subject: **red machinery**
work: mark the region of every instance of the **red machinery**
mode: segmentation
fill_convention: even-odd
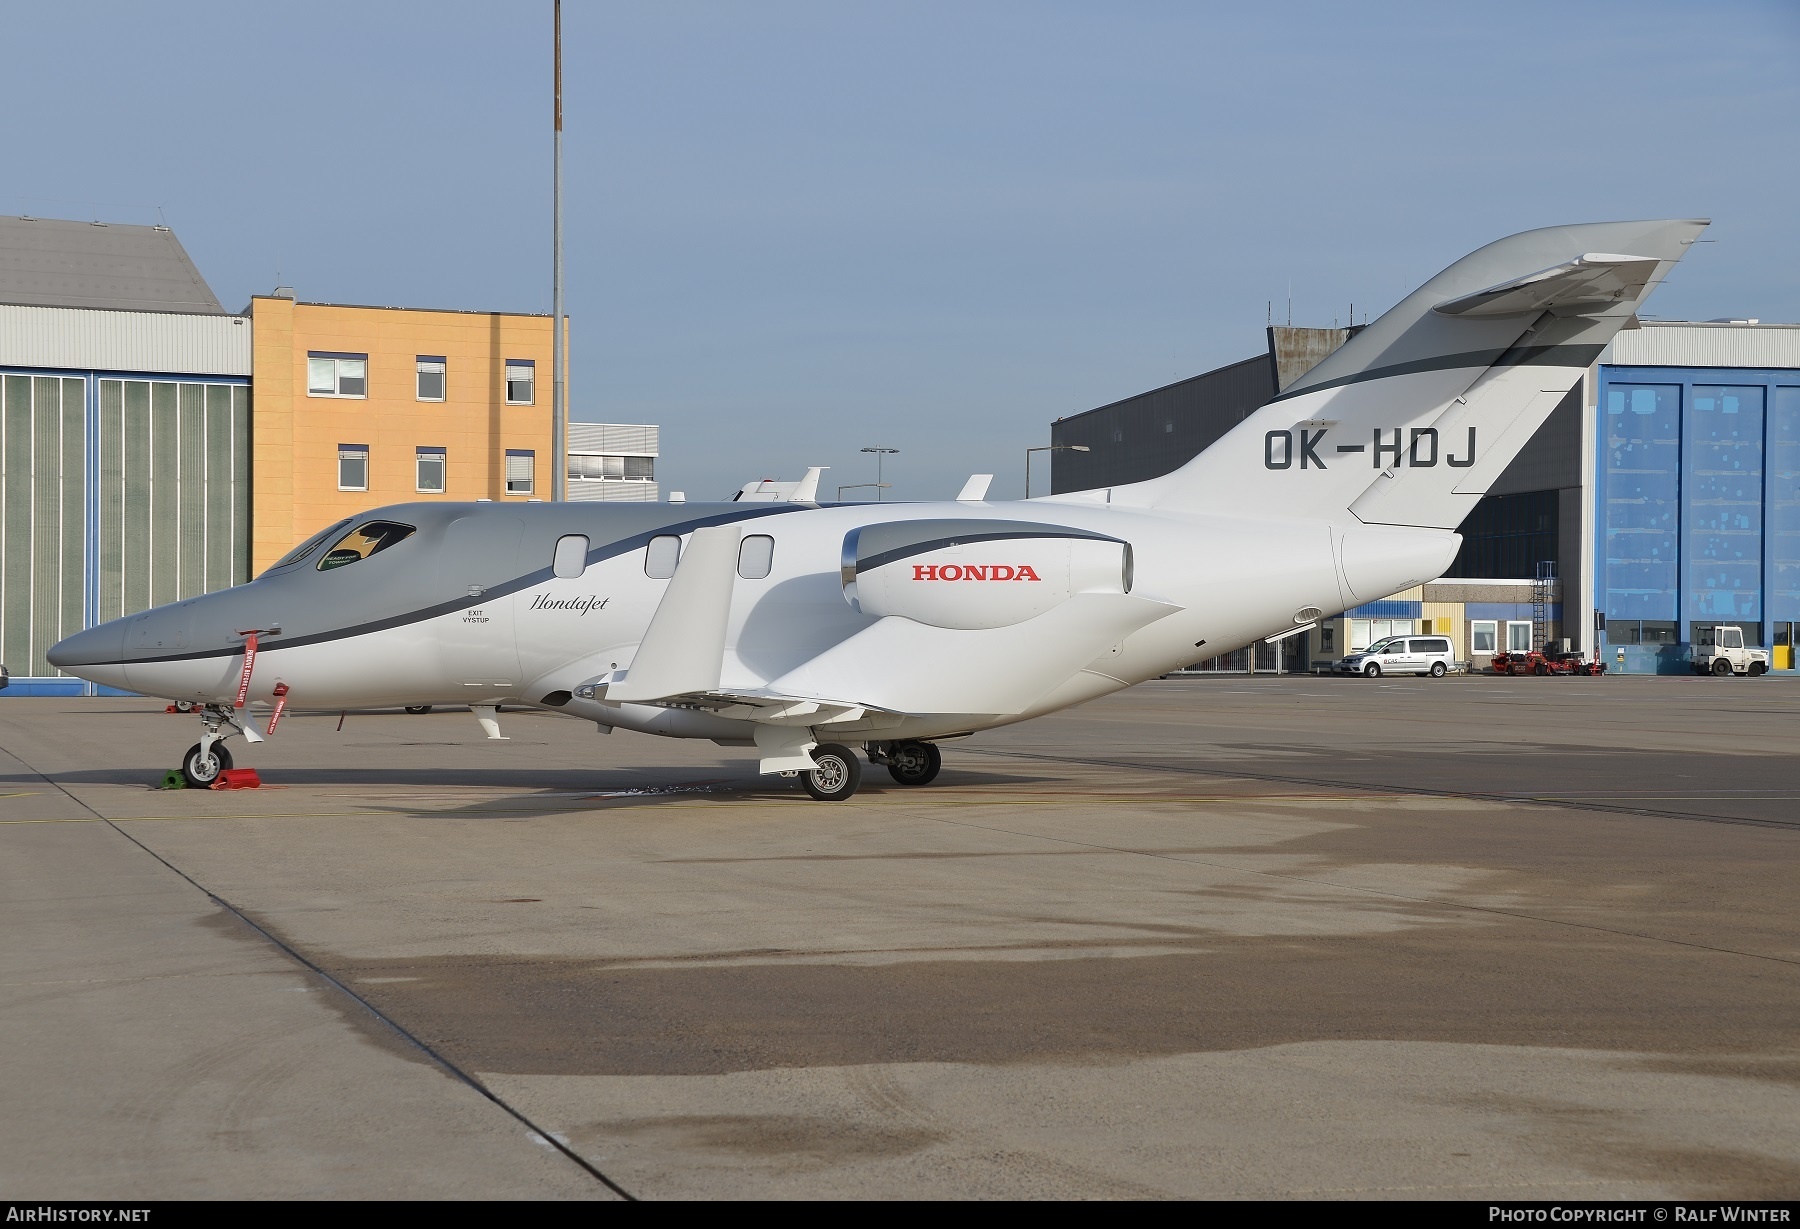
[[[1605,663],[1597,656],[1590,662],[1577,653],[1548,656],[1537,649],[1523,652],[1498,652],[1490,662],[1496,675],[1599,675],[1605,672]]]

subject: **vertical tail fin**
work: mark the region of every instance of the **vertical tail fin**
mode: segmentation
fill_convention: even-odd
[[[1227,512],[1252,506],[1273,515],[1343,519],[1347,513],[1363,523],[1454,529],[1708,223],[1702,219],[1572,225],[1525,232],[1497,241],[1453,263],[1182,468],[1164,477],[1112,490],[1112,502],[1177,510]]]

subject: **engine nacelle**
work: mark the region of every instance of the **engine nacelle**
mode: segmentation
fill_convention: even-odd
[[[930,626],[963,630],[995,629],[1020,623],[1049,611],[1078,592],[1127,593],[1131,587],[1131,547],[1124,541],[1077,529],[1031,523],[971,519],[903,521],[861,527],[845,536],[842,577],[847,601],[862,614],[878,617],[897,615]]]

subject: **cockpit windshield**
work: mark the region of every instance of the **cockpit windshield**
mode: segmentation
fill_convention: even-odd
[[[264,574],[277,570],[298,562],[312,553],[324,542],[332,538],[351,522],[351,518],[345,518],[336,522],[307,539],[279,559],[267,569]]]
[[[378,553],[412,535],[416,527],[395,522],[377,520],[364,523],[338,540],[320,560],[316,567],[321,571],[330,570],[354,563]]]

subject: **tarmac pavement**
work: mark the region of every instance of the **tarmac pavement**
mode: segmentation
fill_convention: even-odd
[[[872,767],[851,803],[817,804],[732,749],[615,733],[547,714],[503,713],[508,742],[486,742],[468,712],[289,715],[269,745],[233,750],[267,782],[255,792],[148,789],[198,735],[197,722],[141,700],[0,700],[0,1198],[377,1197],[511,1198],[864,1197],[1793,1198],[1800,1195],[1799,687],[1783,678],[1169,679],[1042,720],[947,744],[939,782],[906,790]]]

